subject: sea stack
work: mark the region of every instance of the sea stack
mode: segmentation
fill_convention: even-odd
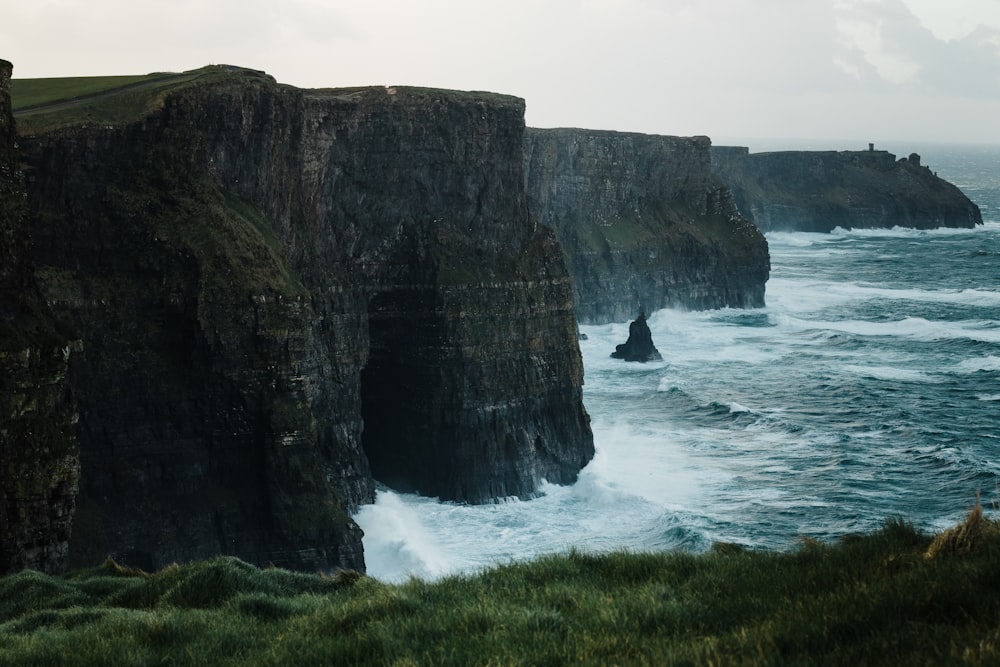
[[[646,321],[645,313],[641,312],[637,318],[629,326],[629,337],[625,343],[616,346],[616,350],[611,354],[612,358],[622,359],[626,361],[642,362],[662,360],[662,358],[652,341],[651,332]]]

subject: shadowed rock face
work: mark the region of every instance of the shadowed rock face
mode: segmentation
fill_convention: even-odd
[[[82,565],[110,554],[146,568],[226,552],[253,562],[308,569],[336,566],[364,568],[360,532],[347,512],[373,499],[375,479],[409,490],[472,503],[534,494],[541,481],[570,482],[593,454],[592,434],[582,400],[583,367],[575,336],[569,279],[554,234],[528,216],[522,163],[523,101],[511,97],[399,88],[307,91],[281,86],[259,73],[237,72],[223,81],[173,90],[148,116],[114,127],[76,127],[22,139],[31,172],[29,201],[39,230],[35,243],[43,290],[57,312],[74,323],[86,343],[70,374],[80,405],[81,497],[71,545],[74,562]]]
[[[711,173],[710,142],[707,137],[674,137],[576,129],[528,130],[525,145],[526,180],[530,207],[542,222],[555,230],[573,278],[576,313],[583,324],[627,320],[642,308],[653,310],[665,307],[704,309],[763,306],[765,285],[770,269],[767,244],[762,234],[736,211],[729,193]]]
[[[24,183],[17,155],[15,129],[9,94],[12,64],[0,59],[0,574],[26,567],[51,573],[64,567],[77,493],[80,464],[73,424],[76,416],[67,383],[68,360],[76,344],[65,330],[57,325],[38,290],[29,251],[29,222],[26,216]]]
[[[982,223],[981,212],[957,187],[938,177],[913,154],[897,161],[894,155],[885,151],[792,151],[750,154],[746,147],[712,147],[713,170],[732,191],[739,211],[764,231],[795,231],[828,232],[836,228],[889,228],[896,226],[924,229],[943,227],[970,228]]]

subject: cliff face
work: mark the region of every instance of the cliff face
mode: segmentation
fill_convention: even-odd
[[[888,228],[896,226],[926,229],[941,227],[972,227],[982,223],[980,210],[957,187],[938,177],[926,166],[921,166],[919,156],[915,154],[897,161],[893,154],[883,151],[794,151],[750,154],[746,147],[712,147],[712,169],[732,191],[739,210],[764,231],[795,231],[828,232],[835,228]]]
[[[68,361],[75,342],[55,321],[39,293],[29,252],[29,223],[26,213],[24,185],[16,149],[15,129],[9,94],[12,64],[0,59],[0,485],[0,574],[26,567],[51,572],[61,569],[65,561],[76,498],[80,463],[74,431],[75,412],[67,384]]]
[[[86,342],[70,373],[80,406],[81,498],[71,546],[74,563],[90,562],[107,554],[147,567],[220,553],[297,568],[343,566],[364,569],[359,530],[346,513],[373,498],[375,481],[448,499],[476,502],[533,494],[541,481],[570,482],[593,454],[592,436],[582,402],[582,363],[576,343],[569,280],[551,232],[533,223],[527,212],[522,173],[523,103],[515,98],[444,91],[377,88],[309,92],[279,85],[258,72],[209,70],[200,82],[170,89],[134,122],[39,131],[21,140],[30,169],[29,200],[40,230],[35,243],[43,290],[58,313],[72,321]]]
[[[555,230],[574,281],[575,312],[582,323],[632,320],[642,309],[649,311],[665,307],[696,309],[763,306],[765,285],[770,267],[766,241],[757,229],[738,214],[728,192],[711,173],[710,142],[706,137],[687,138],[573,129],[528,130],[525,146],[525,164],[529,206],[542,222]]]

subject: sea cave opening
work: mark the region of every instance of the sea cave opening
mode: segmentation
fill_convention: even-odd
[[[432,295],[406,290],[394,290],[377,295],[369,301],[369,354],[367,362],[361,373],[361,409],[363,421],[362,446],[370,464],[373,477],[379,482],[395,490],[403,492],[428,491],[428,479],[435,477],[433,456],[428,447],[433,430],[431,405],[436,367],[429,355],[433,354],[432,336],[434,332]]]

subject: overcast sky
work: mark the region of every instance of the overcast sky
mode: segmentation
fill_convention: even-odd
[[[142,73],[183,70],[223,63],[265,70],[281,82],[307,88],[364,85],[414,85],[509,93],[526,99],[526,123],[536,127],[568,126],[677,135],[707,134],[718,144],[729,138],[839,139],[856,146],[879,141],[926,141],[1000,144],[1000,0],[345,0],[14,0],[5,3],[0,24],[0,57],[14,62],[16,78]]]

